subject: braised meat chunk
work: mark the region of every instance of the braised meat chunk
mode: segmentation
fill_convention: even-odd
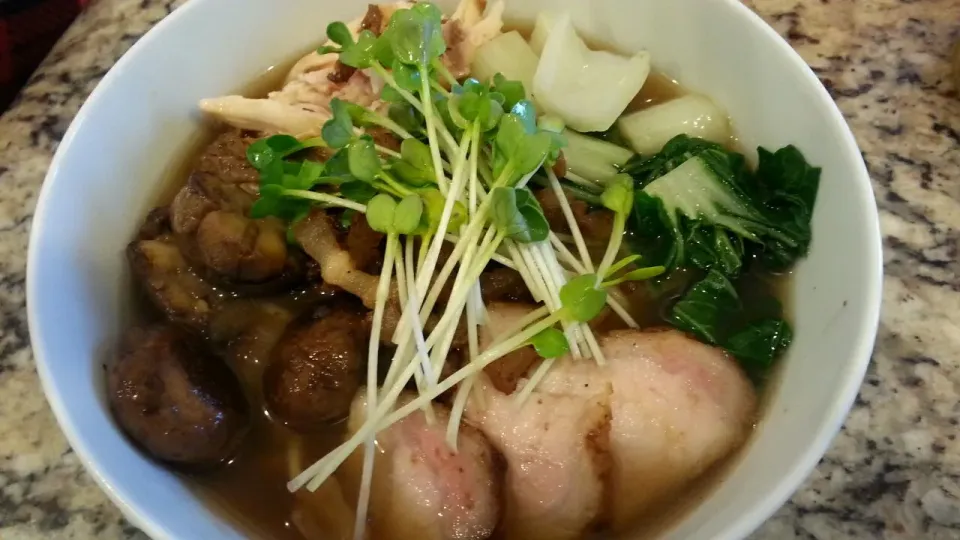
[[[109,404],[116,420],[124,432],[156,459],[183,468],[208,468],[224,463],[233,455],[248,429],[250,417],[248,405],[236,377],[222,361],[212,356],[188,336],[174,327],[163,325],[143,329],[134,328],[126,335],[118,361],[110,368],[107,379]]]

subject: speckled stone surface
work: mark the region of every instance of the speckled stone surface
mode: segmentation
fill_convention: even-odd
[[[752,537],[765,540],[868,538],[895,540],[960,538],[960,443],[956,438],[960,421],[960,261],[960,99],[949,78],[948,52],[960,35],[960,0],[752,0],[751,5],[799,50],[834,96],[856,134],[872,176],[881,212],[886,268],[883,311],[875,355],[855,407],[832,448],[799,492]],[[145,31],[182,1],[144,0],[99,0],[78,20],[30,82],[17,104],[0,119],[0,538],[7,540],[144,538],[143,534],[129,526],[80,466],[60,432],[42,395],[29,348],[24,289],[26,250],[32,212],[43,176],[58,142],[81,103],[116,59]]]

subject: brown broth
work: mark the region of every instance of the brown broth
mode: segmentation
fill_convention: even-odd
[[[286,483],[292,476],[336,446],[342,439],[344,426],[333,426],[309,435],[298,434],[272,421],[265,412],[259,382],[266,359],[265,347],[254,339],[233,341],[224,356],[242,380],[255,412],[252,428],[238,456],[225,468],[200,476],[186,476],[196,493],[215,510],[251,537],[284,540],[313,540],[317,535],[304,536],[294,523],[294,514],[308,512],[326,524],[322,537],[339,539],[342,535],[329,536],[331,526],[341,532],[352,528],[350,511],[329,510],[342,507],[343,501],[325,485],[314,494],[303,491],[293,495],[286,490]],[[682,493],[640,517],[637,530],[642,538],[654,537],[666,532],[710,495],[736,465],[743,453],[742,447],[699,478]],[[697,277],[695,273],[679,272],[655,290],[645,285],[625,292],[632,314],[643,327],[664,326],[665,312],[683,289]],[[775,297],[784,305],[784,312],[789,313],[790,275],[779,276],[750,274],[740,281],[738,288],[750,317],[766,315],[770,308],[755,299]],[[213,139],[218,131],[212,126],[203,126],[190,145],[190,150],[165,179],[157,199],[159,205],[169,203],[186,180],[199,154]],[[686,93],[677,81],[659,72],[652,72],[641,90],[627,108],[628,113],[671,100]],[[259,97],[280,86],[292,62],[272,68],[240,91],[244,96]],[[774,374],[768,388],[777,382]],[[279,298],[280,305],[292,300]],[[144,302],[143,310],[149,313],[150,309]],[[528,35],[527,29],[520,27],[521,33]],[[761,396],[761,405],[768,401]]]

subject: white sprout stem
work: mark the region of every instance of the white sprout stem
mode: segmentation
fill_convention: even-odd
[[[558,288],[561,289],[567,283],[567,277],[556,256],[556,253],[547,242],[542,242],[536,246],[540,249],[547,266],[553,275]],[[576,322],[572,323],[578,338],[582,340],[581,346],[590,351],[590,355],[602,362],[603,358],[602,352],[596,345],[596,340],[590,327],[587,323]]]
[[[563,307],[559,298],[559,292],[560,288],[556,282],[554,274],[550,271],[542,253],[534,244],[527,244],[523,248],[528,251],[538,267],[546,285],[548,294],[552,304],[552,311],[558,311]],[[572,354],[574,358],[581,358],[583,355],[580,346],[580,337],[575,326],[566,321],[561,321],[561,326],[566,337]]]
[[[568,169],[564,174],[564,178],[574,183],[590,189],[592,191],[603,190],[602,184],[585,178],[573,172]]]
[[[519,254],[521,259],[530,271],[531,277],[534,281],[541,300],[549,307],[551,311],[555,311],[559,309],[559,304],[551,295],[544,276],[541,270],[538,266],[530,251],[523,246],[513,245]]]
[[[461,241],[457,243],[453,251],[437,276],[421,309],[421,318],[432,312],[442,290],[457,264],[463,256],[474,253],[479,247],[474,240],[477,236],[472,235],[468,226],[467,232],[461,237]],[[486,232],[490,234],[493,227]],[[485,208],[481,204],[481,211]],[[465,240],[462,238],[470,238],[470,240]],[[447,305],[450,306],[449,300]],[[437,328],[433,330],[436,332]]]
[[[431,335],[458,321],[453,317],[451,312],[464,304],[469,293],[469,287],[464,286],[479,278],[489,259],[496,246],[502,241],[504,235],[494,227],[490,227],[479,246],[475,244],[469,247],[467,254],[462,261],[451,291],[451,295],[447,302],[447,310],[441,318]]]
[[[390,404],[394,403],[415,369],[413,364],[408,365],[399,379],[390,389],[386,396],[381,402],[374,416],[369,416],[365,422],[351,438],[334,450],[310,466],[287,484],[288,491],[294,492],[306,485],[308,490],[313,491],[332,475],[336,470],[362,442],[372,435],[393,425],[421,407],[423,403],[431,401],[452,388],[467,378],[480,372],[488,365],[523,345],[533,336],[555,324],[561,318],[559,314],[553,314],[534,324],[495,347],[490,348],[479,356],[476,362],[468,364],[429,390],[392,413]]]
[[[528,326],[545,317],[552,313],[547,306],[540,306],[539,308],[532,310],[517,321],[507,330],[493,337],[493,338],[487,349],[495,347],[510,337],[518,333]]]
[[[575,273],[580,274],[588,273],[586,269],[555,235],[551,232],[550,240],[557,252],[572,269]],[[614,293],[615,289],[608,290],[607,303],[616,314],[631,328],[639,328],[639,324],[636,321],[623,306],[620,299],[616,298]]]
[[[416,269],[416,275],[418,280],[425,263],[433,235],[432,233],[426,233],[421,239]]]
[[[432,309],[432,303],[428,309],[420,310],[419,300],[426,295],[430,280],[434,273],[444,239],[444,235],[438,233],[432,237],[428,253],[419,270],[416,281],[417,299],[417,306],[410,302],[405,309],[415,309],[420,311],[421,318],[427,317]],[[463,186],[464,176],[461,171],[466,159],[464,154],[457,162],[451,188],[451,194],[446,199],[437,231],[445,231],[448,227],[457,196]],[[407,316],[402,316],[397,329],[397,333],[402,336],[408,329]],[[466,133],[464,139],[461,143],[460,151],[465,154],[469,143]],[[457,262],[452,254],[447,264]],[[453,251],[456,255],[460,245]]]
[[[593,272],[594,268],[589,252],[566,196],[556,176],[550,168],[546,169],[551,188],[554,192],[558,200],[560,207],[570,229],[584,266],[588,269],[589,272]]]
[[[284,190],[283,193],[285,195],[308,199],[334,206],[338,206],[355,210],[362,213],[366,212],[366,206],[349,200],[323,193],[305,190]]]
[[[545,301],[546,295],[539,283],[534,276],[532,271],[526,263],[522,255],[516,247],[512,240],[505,240],[504,244],[508,252],[513,258],[513,264],[520,275],[535,301],[540,302]]]
[[[407,311],[408,320],[416,350],[416,354],[420,361],[422,368],[415,373],[418,391],[422,391],[427,383],[434,379],[432,369],[428,361],[428,355],[418,314],[414,311]],[[412,274],[413,248],[413,238],[408,235],[406,245],[406,255],[398,256],[398,261],[402,259],[402,266],[407,275]],[[416,292],[412,279],[401,283],[398,289],[404,290],[404,296],[416,300]],[[432,407],[427,407],[424,411],[427,416],[428,424],[433,424],[435,417]]]
[[[434,236],[422,271],[418,277],[417,284],[418,296],[423,297],[426,293],[430,278],[433,276],[443,242],[443,237],[441,233],[447,230],[458,195],[465,181],[463,171],[469,139],[466,133],[459,148],[459,154],[455,161],[451,193],[446,198],[438,229],[439,233]]]
[[[430,95],[431,91],[430,78],[426,68],[421,66],[420,70],[421,84],[421,95],[423,98],[423,113],[425,120],[427,131],[427,135],[435,173],[439,189],[444,196],[448,195],[449,188],[441,163],[441,158],[436,125],[436,120],[434,117],[434,107]]]
[[[411,134],[404,128],[388,117],[375,112],[374,115],[369,117],[372,121],[372,123],[389,130],[402,139],[408,139],[413,138],[413,135]]]
[[[446,337],[439,347],[434,348],[431,353],[434,366],[441,365],[447,355],[455,333],[456,325],[460,319],[462,311],[465,306],[467,297],[470,293],[470,288],[462,285],[458,288],[455,284],[453,289],[454,293],[448,302],[447,309],[428,340],[428,347],[433,337],[439,333]],[[458,281],[462,274],[464,282],[470,283],[478,279],[490,258],[490,254],[494,251],[504,237],[504,233],[498,232],[489,243],[485,242],[482,246],[476,262],[472,261],[461,269],[461,273],[458,273]],[[439,374],[439,368],[434,372]]]
[[[368,347],[367,382],[367,416],[370,417],[375,412],[377,404],[377,381],[379,342],[385,305],[389,298],[392,273],[394,269],[394,258],[396,246],[399,242],[396,234],[391,234],[387,236],[384,262],[377,287],[370,340]],[[371,435],[366,441],[355,525],[355,540],[362,540],[371,489],[374,460],[375,435]],[[402,282],[397,285],[402,286]]]
[[[597,275],[598,283],[602,281],[603,277],[614,262],[620,250],[624,233],[626,217],[619,213],[615,213],[612,234],[602,261],[597,271]]]
[[[515,261],[505,256],[498,251],[491,258],[491,260],[495,261],[505,267],[516,270]],[[453,244],[456,244],[460,242],[460,236],[449,233],[445,235],[445,240]],[[505,240],[504,244],[506,244]]]
[[[391,157],[397,158],[401,158],[401,154],[398,152],[386,147],[379,145],[375,145],[376,151],[384,155]]]
[[[425,115],[423,103],[413,94],[399,86],[392,74],[388,71],[378,62],[374,62],[372,66],[374,70],[384,81],[384,82],[395,90],[420,113]],[[440,133],[449,147],[456,147],[452,137],[444,126]]]
[[[546,375],[555,362],[556,358],[552,358],[543,360],[514,399],[514,405],[518,408],[522,407],[523,405]]]
[[[566,276],[560,266],[555,253],[548,242],[541,242],[532,247],[534,251],[545,270],[557,292],[557,299],[558,305],[562,305],[559,298],[559,292],[567,282]],[[589,349],[588,344],[584,336],[584,332],[589,331],[589,327],[585,330],[586,325],[576,322],[570,324],[572,335],[582,349]]]

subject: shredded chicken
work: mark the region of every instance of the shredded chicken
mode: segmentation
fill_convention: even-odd
[[[315,209],[310,215],[293,226],[294,235],[306,253],[316,260],[320,267],[323,280],[327,283],[338,287],[358,297],[368,309],[373,309],[376,301],[376,291],[379,278],[357,269],[351,256],[339,243],[333,221],[323,210]]]
[[[322,125],[331,118],[330,101],[336,97],[382,112],[388,106],[378,98],[384,82],[369,70],[357,70],[348,76],[338,65],[336,54],[320,54],[312,52],[299,60],[290,71],[282,88],[269,94],[266,98],[254,99],[236,95],[231,95],[201,100],[199,107],[206,114],[226,124],[243,129],[260,131],[267,134],[286,133],[302,138],[319,135]],[[463,0],[453,16],[444,21],[444,35],[447,40],[448,49],[443,58],[445,65],[458,79],[466,76],[477,48],[499,34],[502,28],[503,0],[497,0],[487,8],[485,0]],[[367,28],[379,35],[394,11],[412,6],[411,2],[372,5],[366,14],[346,24],[355,38],[361,30]],[[370,16],[373,9],[379,9],[380,18]],[[380,28],[368,28],[378,24]]]

